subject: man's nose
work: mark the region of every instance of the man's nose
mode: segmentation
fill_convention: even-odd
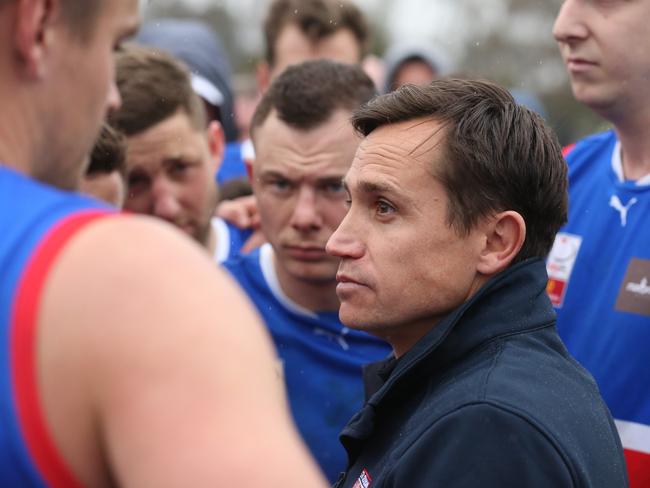
[[[320,229],[323,224],[322,216],[317,205],[316,193],[314,189],[309,187],[300,187],[298,196],[290,222],[291,226],[300,231],[311,231]]]
[[[569,43],[587,37],[589,32],[584,20],[587,13],[583,11],[583,7],[580,0],[566,0],[560,8],[553,27],[553,35],[557,42]]]
[[[122,101],[120,93],[114,80],[110,82],[107,98],[107,114],[120,108]]]
[[[362,257],[365,251],[365,246],[355,230],[360,231],[360,226],[355,224],[353,216],[349,212],[328,240],[326,247],[326,252],[331,255],[339,258],[358,259]]]
[[[152,189],[152,214],[167,221],[174,221],[177,217],[181,209],[181,206],[177,195],[173,185],[163,178],[158,178],[154,183]]]

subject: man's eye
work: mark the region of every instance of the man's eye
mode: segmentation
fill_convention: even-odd
[[[327,193],[338,194],[342,193],[344,189],[342,183],[336,183],[332,182],[334,183],[329,183],[324,186],[324,188]]]
[[[396,210],[393,206],[386,202],[381,200],[376,203],[376,209],[378,214],[381,215],[387,215],[391,214]]]
[[[170,172],[175,175],[180,175],[184,173],[187,170],[188,166],[187,164],[180,162],[175,162],[170,168]]]
[[[276,191],[283,192],[289,190],[291,186],[289,181],[285,180],[274,180],[269,183],[272,189]]]
[[[130,193],[137,193],[145,189],[149,182],[148,178],[142,175],[132,175],[128,177],[127,185]]]

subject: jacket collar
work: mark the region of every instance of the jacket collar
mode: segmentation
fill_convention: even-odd
[[[412,377],[411,372],[416,368],[425,367],[426,371],[444,372],[448,366],[472,351],[495,339],[553,325],[555,318],[555,313],[546,294],[547,275],[544,260],[537,258],[532,258],[511,267],[489,280],[474,296],[440,321],[402,357],[397,360],[393,357],[386,360],[368,365],[364,370],[364,379],[366,386],[367,403],[351,420],[342,433],[342,439],[351,454],[356,450],[352,439],[361,440],[369,436],[374,429],[375,412],[378,405],[388,400],[393,395],[399,395],[399,385]]]
[[[546,293],[547,277],[544,260],[537,258],[533,258],[517,264],[500,273],[487,282],[474,296],[440,321],[404,355],[393,364],[382,362],[379,372],[386,382],[370,397],[369,402],[375,405],[386,395],[394,384],[398,382],[414,367],[425,361],[440,370],[464,356],[472,350],[494,339],[546,326],[554,322],[555,314]]]

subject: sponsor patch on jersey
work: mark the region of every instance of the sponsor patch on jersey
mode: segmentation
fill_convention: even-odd
[[[368,488],[371,486],[372,480],[367,470],[367,469],[364,468],[362,472],[352,488]]]
[[[546,265],[549,278],[547,285],[547,293],[553,305],[558,308],[562,306],[567,287],[582,241],[582,237],[572,234],[560,232],[556,236],[553,246],[549,254]]]
[[[615,307],[615,310],[639,314],[646,316],[650,316],[650,260],[635,258],[631,258],[627,271],[620,288]]]

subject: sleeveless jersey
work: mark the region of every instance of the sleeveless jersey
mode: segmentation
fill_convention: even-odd
[[[650,181],[625,181],[623,177],[619,143],[613,130],[586,138],[566,150],[566,157],[569,167],[569,222],[558,234],[547,262],[549,281],[547,290],[556,309],[558,330],[569,350],[594,376],[615,420],[625,450],[631,488],[650,487],[650,375],[648,371],[650,344]]]
[[[362,365],[385,358],[391,351],[390,345],[366,333],[346,328],[340,321],[337,312],[325,312],[317,313],[304,309],[290,300],[280,288],[273,263],[273,250],[269,243],[259,248],[223,264],[244,289],[264,319],[274,341],[278,354],[282,361],[283,371],[293,417],[303,438],[330,482],[334,482],[347,465],[347,456],[338,439],[340,432],[350,419],[363,405],[364,395],[362,376]]]
[[[80,486],[59,455],[49,434],[39,402],[39,394],[36,387],[36,324],[41,291],[51,265],[70,237],[87,222],[111,212],[109,208],[80,195],[59,191],[34,181],[0,164],[0,417],[2,424],[0,431],[0,487],[73,487]]]

